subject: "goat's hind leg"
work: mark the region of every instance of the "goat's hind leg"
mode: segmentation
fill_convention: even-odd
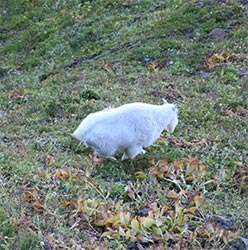
[[[129,148],[125,150],[125,152],[122,157],[121,160],[124,160],[129,158],[133,159],[135,157],[139,154],[144,154],[147,152],[140,146],[132,146],[134,147],[129,147]]]

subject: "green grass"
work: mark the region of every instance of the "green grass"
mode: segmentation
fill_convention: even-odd
[[[178,245],[189,249],[197,246],[201,249],[220,249],[230,244],[231,238],[230,234],[224,239],[219,232],[212,242],[211,233],[204,228],[205,220],[213,215],[231,215],[239,228],[239,234],[234,239],[233,245],[240,236],[248,238],[247,219],[248,198],[247,193],[247,119],[248,115],[247,94],[247,77],[240,77],[239,73],[247,64],[247,9],[241,1],[163,1],[159,0],[153,1],[39,1],[0,1],[0,127],[0,249],[46,249],[50,248],[73,249],[124,249],[133,244],[143,244],[148,249],[155,247],[169,248]],[[125,162],[106,160],[94,165],[91,152],[72,138],[71,134],[85,116],[90,113],[108,107],[138,101],[160,104],[163,98],[177,102],[179,109],[179,124],[173,135],[163,134],[165,141],[157,143],[147,149],[147,154]],[[184,169],[179,175],[168,175],[166,180],[153,177],[150,171],[159,160],[168,160],[170,165],[185,158],[190,159],[197,157],[208,170],[208,175],[194,183],[188,180]],[[165,223],[161,225],[142,224],[133,239],[126,234],[132,231],[131,222],[140,210],[151,207],[155,202],[159,208],[171,205],[170,223],[159,210],[153,213]],[[175,200],[166,197],[169,190],[179,191],[178,186],[173,183],[173,178],[179,178],[178,182],[188,193],[179,201],[193,208],[196,204],[198,192],[203,196],[208,207],[196,207],[202,214],[202,222],[196,212],[194,220],[187,214],[176,213],[171,207],[177,207]],[[126,235],[113,235],[111,229],[115,231],[115,224],[99,224],[105,216],[119,216],[120,211],[131,214],[131,219],[122,223]],[[243,57],[218,63],[211,69],[205,67],[208,59],[215,53],[234,53]],[[207,35],[215,28],[224,28],[228,35],[223,39],[212,39]],[[181,240],[166,238],[166,231],[174,235],[184,229]],[[158,63],[158,71],[149,70],[145,65],[149,61]],[[192,246],[187,237],[191,237],[194,230],[199,234],[194,236],[198,245]],[[111,239],[100,237],[105,232]],[[139,241],[144,236],[150,243]],[[188,202],[184,200],[190,192],[191,197]],[[162,239],[158,238],[159,229],[163,234]]]

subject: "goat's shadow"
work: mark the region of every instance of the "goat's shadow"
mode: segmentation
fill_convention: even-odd
[[[94,170],[92,172],[92,177],[95,177],[100,178],[106,180],[110,180],[110,179],[115,182],[123,181],[127,181],[134,180],[135,178],[135,174],[137,171],[141,171],[148,172],[148,168],[151,167],[151,163],[149,161],[149,156],[147,155],[139,155],[133,159],[128,159],[121,161],[121,155],[117,155],[116,160],[110,159],[112,158],[105,158],[100,160],[102,161],[98,164],[95,164]]]

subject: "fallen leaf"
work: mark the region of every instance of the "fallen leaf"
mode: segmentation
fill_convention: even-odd
[[[152,61],[154,62],[149,62],[146,64],[146,68],[151,71],[158,71],[159,69],[159,63],[156,61]]]
[[[110,72],[113,67],[113,65],[111,63],[107,62],[103,62],[101,66],[101,68],[109,72]]]
[[[194,201],[196,205],[196,207],[201,207],[205,201],[205,198],[204,198],[200,196],[195,196],[194,199]]]
[[[206,226],[206,230],[208,233],[212,233],[215,232],[215,227],[214,229],[213,223],[208,223]]]
[[[56,164],[56,155],[54,154],[50,154],[46,156],[46,165],[48,166],[52,166],[53,168]]]
[[[230,109],[228,109],[225,111],[225,115],[231,117],[237,117],[239,116]]]
[[[138,171],[134,173],[135,180],[136,179],[145,179],[146,177],[146,176],[145,172],[141,171]]]
[[[166,195],[167,198],[171,199],[175,199],[179,198],[179,196],[174,190],[170,190]]]
[[[131,212],[127,211],[129,212],[126,212],[120,211],[119,218],[120,216],[120,220],[123,226],[124,225],[128,225],[130,223],[132,215],[131,216]]]
[[[126,234],[124,230],[120,225],[119,228],[119,232],[121,236],[125,236]]]
[[[30,202],[34,201],[40,198],[41,198],[41,197],[40,193],[38,189],[34,189],[32,190],[26,190],[24,194],[24,200]]]
[[[66,12],[64,11],[66,10],[62,9],[61,8],[60,13],[63,17],[64,16]]]
[[[168,141],[164,138],[160,137],[156,140],[156,143],[166,143]]]
[[[225,53],[216,53],[214,54],[206,61],[205,66],[206,68],[211,69],[215,67],[216,66],[229,61],[232,60],[244,60],[248,58],[247,56],[243,55],[239,55],[232,52],[227,52]]]
[[[44,209],[43,204],[44,200],[42,196],[40,191],[38,189],[35,189],[31,190],[26,190],[24,194],[24,200],[28,202],[30,207],[38,211],[40,211]]]
[[[215,54],[211,56],[208,60],[209,63],[220,63],[224,61],[226,57],[225,56],[223,53],[215,53]]]
[[[140,219],[141,223],[144,227],[148,229],[152,227],[152,226],[156,224],[154,219],[146,217],[141,217]]]
[[[248,180],[248,165],[244,166],[243,166],[238,170],[236,171],[233,177],[233,185],[235,188],[239,188],[241,190],[245,192],[246,191],[248,191],[248,184],[247,186]]]
[[[100,236],[104,238],[105,237],[111,239],[113,238],[112,233],[113,232],[106,231]]]
[[[36,210],[38,211],[42,211],[44,209],[43,205],[40,200],[37,200],[37,201],[30,203],[30,207],[31,207]]]
[[[7,95],[11,98],[16,100],[20,100],[19,99],[27,101],[28,99],[28,95],[26,94],[21,94],[21,91],[17,89],[14,89]]]
[[[72,204],[71,203],[69,200],[62,200],[62,202],[61,202],[63,206],[68,207]]]
[[[157,164],[158,167],[161,168],[169,166],[168,165],[168,160],[159,160]]]
[[[236,109],[237,113],[242,116],[248,116],[248,110],[241,106],[238,106]]]
[[[139,230],[140,226],[140,225],[137,219],[135,218],[136,219],[132,219],[131,224],[131,228],[137,231]]]
[[[66,168],[62,169],[56,169],[55,172],[55,177],[56,179],[65,180],[69,178],[71,176],[72,172],[69,168]]]
[[[183,209],[185,210],[182,212],[187,213],[194,215],[195,215],[195,211],[198,209],[194,206],[187,209]]]

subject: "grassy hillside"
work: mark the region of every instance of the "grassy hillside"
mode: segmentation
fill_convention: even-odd
[[[0,224],[0,249],[45,249],[245,249],[245,241],[248,237],[248,221],[247,217],[248,203],[247,186],[248,178],[247,137],[248,103],[247,65],[248,61],[248,3],[242,0],[202,1],[155,0],[101,1],[2,0],[0,4]],[[70,136],[82,119],[92,112],[108,107],[138,101],[160,104],[163,98],[177,103],[179,110],[179,124],[173,135],[163,133],[160,140],[148,149],[146,156],[139,156],[133,160],[119,161],[106,160],[95,162],[90,151]]]

